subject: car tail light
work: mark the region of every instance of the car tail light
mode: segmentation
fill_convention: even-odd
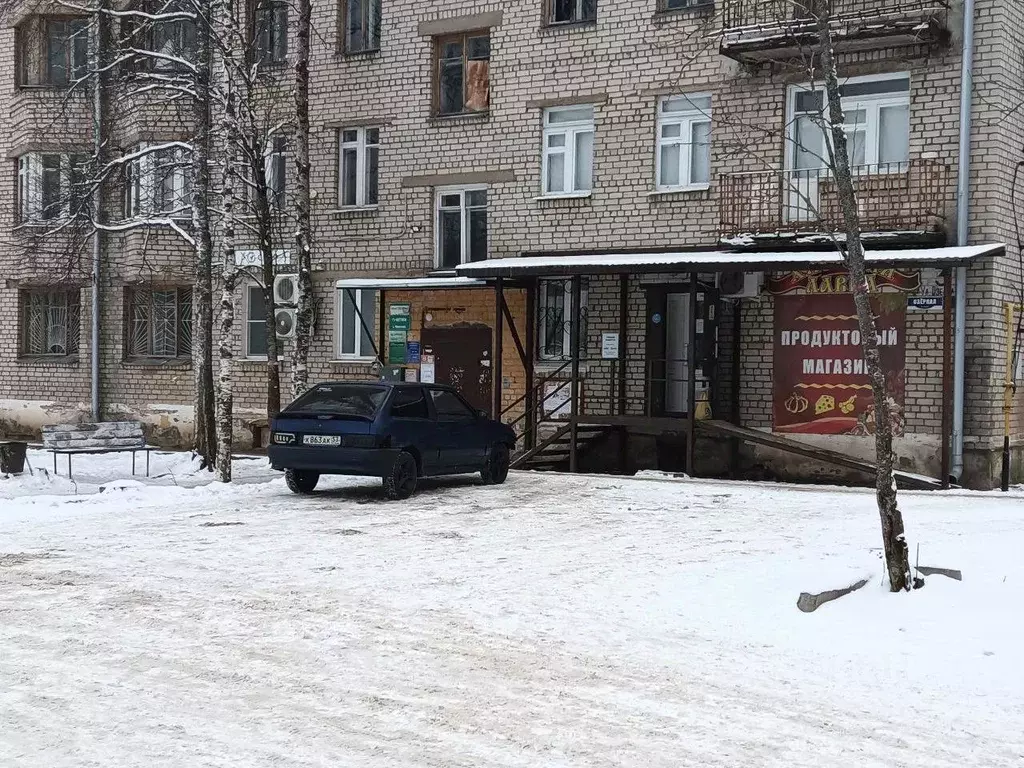
[[[347,435],[343,437],[343,446],[350,448],[372,448],[376,447],[377,443],[375,436],[371,435]]]
[[[294,444],[296,440],[295,434],[291,433],[275,432],[273,435],[273,443],[280,445],[285,445]]]

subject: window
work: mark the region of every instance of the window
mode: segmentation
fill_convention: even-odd
[[[572,280],[541,280],[538,284],[538,317],[537,322],[538,344],[538,355],[541,360],[566,360],[570,358],[571,348]],[[582,280],[580,309],[577,314],[580,325],[580,358],[585,357],[587,338],[587,316],[588,290],[587,279]]]
[[[842,104],[851,165],[856,172],[896,172],[904,170],[909,158],[909,77],[904,75],[881,79],[853,78],[841,85]],[[791,168],[798,171],[818,170],[828,166],[827,135],[827,105],[824,91],[795,87],[791,92],[790,150],[786,153]]]
[[[83,155],[44,153],[28,153],[18,158],[18,209],[21,222],[50,221],[82,214],[87,209],[89,189],[84,175],[90,159]]]
[[[64,356],[77,354],[79,350],[80,326],[80,304],[78,291],[58,290],[30,290],[21,292],[21,354],[36,356]]]
[[[193,14],[194,10],[189,0],[170,0],[170,2],[154,4],[151,11],[171,17],[152,23],[150,27],[150,39],[148,56],[151,62],[151,69],[158,71],[181,71],[187,69],[189,63],[194,62],[197,51],[196,22],[190,18],[173,18],[174,14]]]
[[[558,196],[589,193],[592,188],[594,153],[594,110],[592,106],[576,106],[546,109],[544,113],[542,184],[544,195]]]
[[[67,87],[88,74],[89,28],[88,20],[84,18],[58,17],[34,17],[16,30],[18,61],[18,84],[25,87]]]
[[[548,21],[551,25],[590,22],[596,21],[597,5],[597,0],[548,0]]]
[[[371,358],[377,355],[372,336],[374,332],[377,300],[376,291],[361,289],[341,289],[339,293],[338,355],[340,359],[359,358]]]
[[[245,293],[245,313],[244,342],[245,356],[251,358],[266,358],[268,346],[267,321],[267,306],[263,287],[259,285],[247,285]]]
[[[444,269],[452,269],[462,263],[480,261],[487,258],[487,190],[483,188],[466,188],[462,189],[439,190],[437,194],[437,267]]]
[[[142,145],[136,152],[141,155],[125,165],[125,217],[132,218],[154,215],[169,216],[175,218],[188,218],[191,214],[191,168],[190,159],[183,148],[175,147],[163,147],[150,149]]]
[[[459,422],[476,420],[476,412],[471,408],[455,393],[448,390],[431,388],[429,390],[433,405],[439,422]]]
[[[344,50],[348,53],[358,53],[378,50],[380,46],[381,8],[381,0],[342,0],[344,11]]]
[[[389,390],[383,386],[375,385],[346,383],[318,384],[286,408],[289,413],[321,413],[373,417],[380,408],[387,396]]]
[[[669,11],[695,9],[707,7],[712,5],[715,0],[659,0],[658,11]]]
[[[353,128],[340,130],[339,207],[364,207],[378,205],[378,176],[379,128]]]
[[[126,353],[129,358],[164,358],[188,357],[191,353],[192,341],[192,299],[191,290],[187,288],[162,288],[158,289],[130,289],[127,294],[126,329]]]
[[[283,209],[286,199],[286,179],[288,152],[287,137],[281,136],[272,136],[267,147],[268,151],[265,160],[265,168],[268,202],[271,208],[278,210]]]
[[[436,44],[438,63],[436,94],[438,115],[450,115],[487,112],[489,106],[489,72],[490,50],[489,34],[485,32],[467,34],[439,39]]]
[[[256,61],[271,64],[280,64],[285,62],[288,54],[288,3],[284,0],[258,0],[254,12],[254,49]]]
[[[392,399],[391,416],[395,418],[416,419],[428,419],[429,415],[426,398],[423,389],[419,387],[401,387],[396,389]]]
[[[658,190],[671,190],[706,187],[710,180],[711,97],[704,95],[667,97],[659,100],[657,128],[657,173],[656,186]]]

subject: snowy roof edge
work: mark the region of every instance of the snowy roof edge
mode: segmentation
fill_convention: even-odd
[[[829,266],[842,263],[842,256],[838,251],[751,252],[709,251],[612,254],[555,254],[494,259],[457,266],[456,271],[459,276],[479,278],[553,274],[557,275],[629,272],[655,272],[686,268],[680,271],[748,268],[753,271],[783,270],[811,265]],[[902,264],[924,266],[932,264],[946,266],[966,263],[978,258],[999,253],[1007,247],[1002,242],[983,245],[897,250],[866,250],[866,259],[869,263],[898,265]]]
[[[486,287],[486,283],[481,280],[469,277],[447,277],[389,278],[347,278],[336,280],[335,288],[339,289],[452,289]]]

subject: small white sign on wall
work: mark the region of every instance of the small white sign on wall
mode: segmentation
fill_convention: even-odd
[[[234,253],[236,267],[253,267],[262,266],[263,263],[261,250],[236,250]],[[273,262],[276,266],[286,266],[291,264],[291,255],[289,250],[283,249],[276,249],[272,252]]]
[[[602,333],[602,359],[613,360],[619,359],[619,347],[620,337],[618,333],[607,332],[609,333]]]

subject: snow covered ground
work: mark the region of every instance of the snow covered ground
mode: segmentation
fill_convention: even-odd
[[[155,459],[155,479],[111,483],[130,474],[130,456],[83,458],[77,487],[60,478],[0,479],[0,767],[367,766],[545,766],[827,766],[1024,766],[1024,497],[974,494],[903,494],[909,534],[923,564],[963,569],[963,583],[933,576],[923,591],[894,597],[881,591],[878,525],[870,493],[833,489],[513,473],[501,489],[461,479],[434,482],[407,503],[383,503],[373,480],[337,479],[311,499],[292,496],[259,459],[238,464],[243,484],[202,486],[185,456]],[[798,593],[843,586],[863,574],[873,578],[869,587],[807,615],[795,609]]]

